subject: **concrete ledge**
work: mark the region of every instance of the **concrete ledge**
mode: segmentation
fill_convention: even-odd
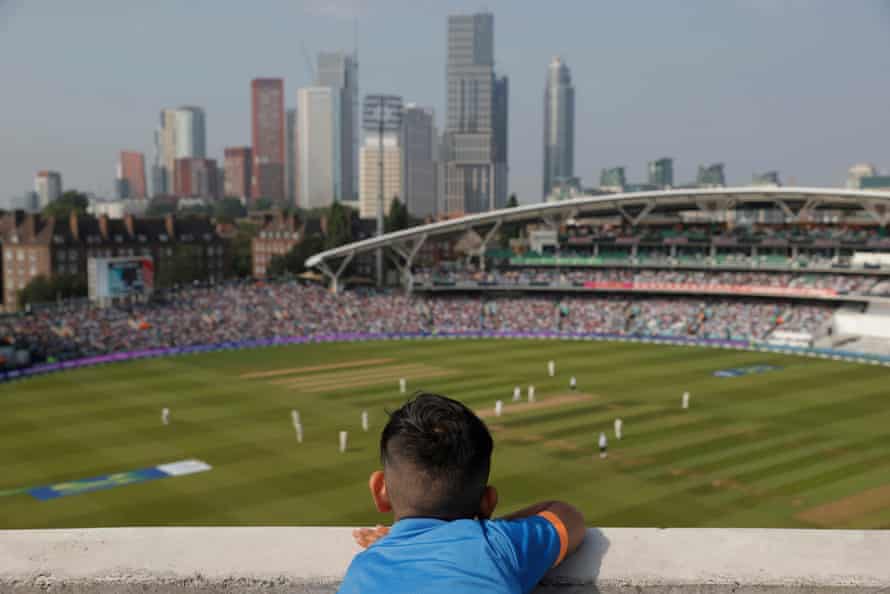
[[[137,528],[62,530],[0,531],[0,592],[139,593],[207,592],[335,592],[351,558],[359,550],[352,540],[350,528],[247,528]],[[737,529],[590,529],[583,547],[546,578],[538,593],[643,593],[650,594],[795,593],[890,593],[890,531],[745,530]]]

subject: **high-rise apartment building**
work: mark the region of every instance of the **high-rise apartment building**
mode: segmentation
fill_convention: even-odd
[[[850,167],[848,171],[848,175],[846,183],[846,187],[852,189],[859,189],[862,178],[871,177],[877,175],[877,170],[874,165],[866,163],[859,163]]]
[[[574,177],[574,90],[569,69],[560,57],[554,57],[549,65],[544,95],[544,112],[543,171],[543,197],[546,198],[551,192],[555,184]]]
[[[195,158],[202,159],[206,158],[206,130],[205,115],[202,108],[191,106],[184,106],[177,109],[175,113],[175,148],[176,158]]]
[[[437,182],[438,164],[436,159],[438,136],[434,121],[434,113],[432,109],[407,103],[402,113],[401,145],[403,165],[401,198],[410,214],[415,217],[423,218],[435,215],[438,209]]]
[[[699,166],[696,182],[698,186],[705,187],[721,187],[725,186],[724,163],[716,163],[706,166]]]
[[[339,110],[338,119],[340,162],[340,194],[336,199],[351,201],[357,200],[359,117],[358,65],[355,56],[342,52],[320,52],[317,59],[316,86],[333,88],[338,95]]]
[[[758,174],[754,174],[752,177],[752,185],[757,186],[782,186],[779,171],[772,170],[774,171],[768,171]]]
[[[309,87],[298,90],[297,124],[298,133],[297,158],[298,179],[297,202],[299,207],[309,209],[328,206],[343,196],[341,185],[342,181],[340,141],[342,137],[339,130],[341,93],[331,87]]]
[[[55,171],[42,170],[37,172],[34,183],[34,190],[37,195],[37,207],[41,210],[59,198],[62,193],[62,183],[61,174]]]
[[[154,195],[171,193],[175,184],[175,163],[177,159],[206,159],[206,121],[203,109],[195,106],[183,106],[178,108],[166,108],[161,111],[159,128],[155,134],[155,161],[152,171],[153,190]]]
[[[174,170],[177,151],[176,142],[176,109],[166,108],[161,110],[160,117],[160,125],[156,133],[156,144],[158,148],[158,155],[159,170],[157,177],[161,187],[155,189],[155,194],[168,194],[172,192]]]
[[[669,188],[674,185],[673,164],[673,159],[665,157],[648,163],[648,183],[661,189]]]
[[[449,212],[480,212],[500,207],[506,202],[507,184],[506,140],[507,136],[507,79],[496,79],[494,69],[494,42],[493,15],[489,13],[450,16],[448,20],[447,106],[444,146],[444,175],[445,209]]]
[[[224,196],[237,198],[243,201],[249,200],[251,193],[252,152],[250,147],[226,147],[224,151]]]
[[[289,206],[296,206],[296,191],[298,171],[297,164],[297,109],[288,109],[286,112],[286,149],[285,153],[286,157],[285,162],[285,200]]]
[[[125,182],[126,191],[126,195],[120,196],[122,198],[130,198],[143,199],[147,197],[146,177],[145,162],[143,153],[132,151],[121,151],[119,159],[119,179]]]
[[[195,197],[215,199],[219,197],[217,164],[214,159],[192,158],[183,158],[175,160],[173,193],[177,196],[184,197]]]
[[[622,165],[617,167],[608,168],[601,170],[600,181],[600,188],[609,191],[620,192],[624,191],[626,184],[625,168]]]
[[[383,210],[385,216],[389,211],[393,200],[402,196],[402,149],[399,145],[399,138],[397,134],[384,134],[382,156],[377,134],[369,134],[360,150],[360,183],[359,210],[360,218],[367,219],[376,219],[380,197],[380,164],[381,157],[383,162]]]
[[[286,147],[285,142],[284,82],[278,78],[257,78],[251,82],[252,112],[251,116],[253,152],[252,183],[252,196],[254,200],[264,197],[280,202],[284,199],[284,168]]]

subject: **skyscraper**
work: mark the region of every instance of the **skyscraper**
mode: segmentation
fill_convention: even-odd
[[[176,110],[171,108],[161,109],[160,118],[160,125],[155,135],[156,143],[158,150],[158,163],[159,169],[155,174],[159,186],[154,189],[155,194],[167,194],[172,191],[175,162],[177,152],[176,141]]]
[[[297,109],[288,109],[286,112],[286,138],[285,143],[286,147],[285,172],[285,198],[288,206],[296,206],[297,164],[296,156],[297,152]]]
[[[721,187],[725,186],[724,163],[716,163],[708,166],[699,166],[697,177],[697,185],[703,187]]]
[[[358,154],[358,128],[359,124],[358,107],[359,98],[358,87],[358,65],[354,56],[343,52],[320,52],[317,59],[316,86],[333,88],[338,94],[339,109],[338,118],[340,157],[340,173],[341,179],[339,185],[341,194],[336,199],[352,201],[357,200]]]
[[[62,193],[62,181],[60,172],[42,170],[36,173],[34,184],[34,190],[37,195],[37,206],[40,211],[59,198]]]
[[[556,182],[568,180],[574,176],[574,89],[570,71],[560,57],[554,57],[549,65],[544,95],[544,117],[543,166],[543,197],[547,198]]]
[[[434,113],[432,109],[411,104],[407,104],[402,113],[402,124],[401,139],[403,166],[401,198],[410,214],[420,218],[436,215],[437,207],[437,168],[435,146],[438,141],[438,135],[434,122]]]
[[[121,151],[119,161],[119,179],[126,181],[127,195],[120,197],[143,199],[147,197],[146,184],[146,177],[144,157],[143,153],[131,151]]]
[[[625,169],[622,165],[621,166],[603,169],[600,176],[600,189],[616,192],[623,192],[626,185],[627,185],[625,173]]]
[[[191,106],[184,106],[175,110],[175,155],[177,159],[186,158],[195,158],[202,159],[206,158],[206,134],[205,115],[202,108]]]
[[[226,147],[224,151],[224,171],[225,171],[223,192],[225,197],[234,197],[244,201],[249,199],[251,194],[251,186],[252,152],[250,147]]]
[[[401,196],[402,192],[402,148],[399,144],[399,135],[393,134],[384,134],[382,156],[379,145],[377,134],[369,134],[360,150],[360,183],[359,206],[360,217],[364,219],[376,219],[378,211],[380,172],[379,167],[381,157],[383,161],[383,212],[388,214],[393,200]]]
[[[674,186],[673,165],[673,159],[666,157],[648,163],[648,183],[662,189]]]
[[[217,165],[215,160],[200,158],[180,158],[175,161],[173,194],[182,197],[196,197],[217,199],[219,195]]]
[[[447,105],[444,145],[445,207],[448,212],[480,212],[501,206],[506,200],[507,79],[496,80],[494,69],[494,44],[493,15],[489,13],[480,14],[450,16],[448,20]]]
[[[176,159],[186,158],[206,158],[206,125],[204,112],[202,108],[191,106],[161,109],[160,118],[160,125],[155,135],[155,162],[152,169],[153,192],[155,195],[173,192]]]
[[[310,87],[298,89],[297,125],[298,131],[297,160],[298,177],[297,202],[299,207],[306,209],[330,206],[334,201],[342,196],[341,187],[342,181],[340,139],[340,92],[331,87]]]
[[[251,120],[252,128],[253,159],[252,176],[252,198],[256,200],[262,197],[281,202],[284,198],[285,132],[284,93],[284,84],[281,78],[257,78],[251,82],[252,112]]]

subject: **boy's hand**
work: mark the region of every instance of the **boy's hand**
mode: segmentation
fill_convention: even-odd
[[[358,528],[353,530],[353,535],[358,545],[363,548],[367,548],[381,538],[385,536],[389,533],[389,527],[378,525],[373,528]]]

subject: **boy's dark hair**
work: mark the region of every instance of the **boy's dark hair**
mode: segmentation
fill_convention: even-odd
[[[485,424],[468,408],[458,401],[436,394],[419,392],[398,409],[392,412],[381,436],[380,451],[390,502],[398,515],[433,517],[444,519],[471,518],[477,515],[481,498],[488,483],[493,441]]]

